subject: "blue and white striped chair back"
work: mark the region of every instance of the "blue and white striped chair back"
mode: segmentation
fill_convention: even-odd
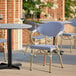
[[[32,27],[32,28],[27,29],[31,31],[32,31],[39,26],[41,25],[37,23],[32,21],[27,21],[25,22],[33,26]],[[35,28],[35,26],[36,26],[36,27]]]
[[[75,18],[71,20],[70,21],[72,26],[76,27],[76,18]]]
[[[51,37],[51,36],[54,37],[59,34],[59,33],[64,31],[64,24],[60,23],[62,22],[53,21],[51,22],[50,22],[43,24],[36,29],[38,33],[39,31],[40,34],[44,34],[43,35]]]

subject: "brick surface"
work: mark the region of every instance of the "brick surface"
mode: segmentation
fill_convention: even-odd
[[[22,0],[0,0],[0,14],[4,15],[3,16],[3,20],[0,20],[0,23],[3,23],[1,24],[6,23],[19,23],[20,22],[20,18],[22,11]],[[53,19],[54,21],[54,11],[56,14],[57,20],[61,20],[59,21],[63,20],[64,16],[65,16],[64,13],[65,13],[64,9],[64,5],[63,1],[66,1],[64,0],[59,0],[55,2],[52,1],[54,0],[44,0],[47,1],[54,3],[58,3],[58,7],[55,11],[50,8],[40,8],[44,10],[43,11],[47,14],[49,13],[51,16],[52,17],[48,19],[52,20]],[[29,41],[29,31],[25,29],[23,30],[22,31],[22,43],[25,44]],[[69,25],[65,25],[65,31],[68,32],[74,32],[73,28],[74,29],[73,27]],[[15,47],[14,48],[15,44],[15,40],[14,42],[15,39],[14,39],[16,35],[15,34],[16,31],[15,30],[12,32],[13,36],[12,34],[13,38],[12,36],[13,40],[12,42],[13,44],[12,48],[14,49]],[[47,19],[47,17],[46,17],[41,14],[40,17],[43,19]],[[5,29],[5,32],[4,37],[7,38],[7,32]]]
[[[47,19],[51,20],[49,21],[54,20],[54,11],[56,14],[57,20],[61,20],[59,21],[63,20],[63,19],[65,15],[64,14],[65,12],[63,11],[64,9],[63,5],[64,7],[63,1],[66,1],[64,0],[58,0],[55,2],[52,0],[44,0],[47,1],[54,3],[58,3],[58,7],[55,11],[50,8],[45,7],[47,8],[41,8],[43,11],[44,12],[47,14],[50,14],[51,18],[48,18],[41,14],[41,16],[40,14],[41,19],[44,19],[49,20]],[[23,44],[27,43],[29,39],[28,37],[29,37],[28,31],[27,30],[23,30]],[[69,28],[73,29],[69,26],[66,27]],[[65,30],[68,31],[67,29]]]
[[[22,3],[22,0],[0,0],[0,14],[4,15],[3,16],[3,20],[0,20],[0,23],[4,24],[5,23],[18,23],[20,18],[20,16],[19,16],[22,12],[21,13],[22,9],[22,5],[21,7],[19,6],[23,4]],[[14,40],[15,40],[14,37],[15,39],[15,35],[14,31],[15,33],[15,29],[12,33],[13,34],[12,37],[13,38],[12,43],[13,44],[12,48],[15,49],[15,44],[16,44]],[[7,31],[5,31],[5,38],[7,38]],[[17,37],[16,36],[16,38],[17,38]]]

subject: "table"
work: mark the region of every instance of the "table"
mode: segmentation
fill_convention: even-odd
[[[20,69],[19,66],[20,65],[13,65],[12,62],[12,30],[15,29],[24,29],[31,28],[33,26],[26,24],[16,24],[10,23],[12,24],[0,24],[0,29],[7,29],[7,39],[8,43],[7,41],[8,49],[8,64],[2,63],[0,65],[0,69],[12,69],[13,68]]]

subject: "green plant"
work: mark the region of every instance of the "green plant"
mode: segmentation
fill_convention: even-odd
[[[33,16],[38,17],[36,18],[40,18],[40,13],[41,15],[42,9],[40,8],[47,7],[51,7],[52,5],[52,3],[46,2],[41,2],[41,0],[23,0],[23,9],[25,10],[25,14],[26,18],[30,18],[31,17],[32,19]],[[35,16],[35,15],[36,15],[37,16]]]
[[[76,12],[75,13],[71,7],[75,7],[76,5],[76,1],[69,0],[65,0],[65,17],[68,18],[72,18],[73,17],[72,14],[73,16]]]

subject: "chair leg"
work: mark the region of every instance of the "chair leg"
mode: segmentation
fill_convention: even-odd
[[[30,62],[30,71],[32,71],[32,61],[33,57],[32,59],[33,51],[32,49],[31,51]]]
[[[74,46],[76,49],[76,40],[74,40]]]
[[[27,48],[28,50],[28,45],[27,45],[24,53],[26,56]]]
[[[26,46],[24,54],[26,55],[26,53],[30,44],[30,40]]]
[[[4,44],[4,60],[6,63],[6,46],[5,45],[7,44]]]
[[[70,49],[70,54],[72,51],[72,40],[70,40],[70,46],[71,44]]]
[[[63,64],[62,60],[61,55],[57,53],[58,54],[61,65],[61,68],[63,68]]]
[[[49,72],[50,74],[52,70],[51,69],[52,65],[51,67],[52,63],[52,52],[50,55],[50,59],[49,68]]]
[[[62,50],[62,43],[63,41],[61,36],[61,44],[60,42],[61,45],[60,50]]]
[[[6,63],[6,52],[4,50],[4,60]]]
[[[45,66],[46,62],[46,55],[44,55],[44,61],[43,66]]]

